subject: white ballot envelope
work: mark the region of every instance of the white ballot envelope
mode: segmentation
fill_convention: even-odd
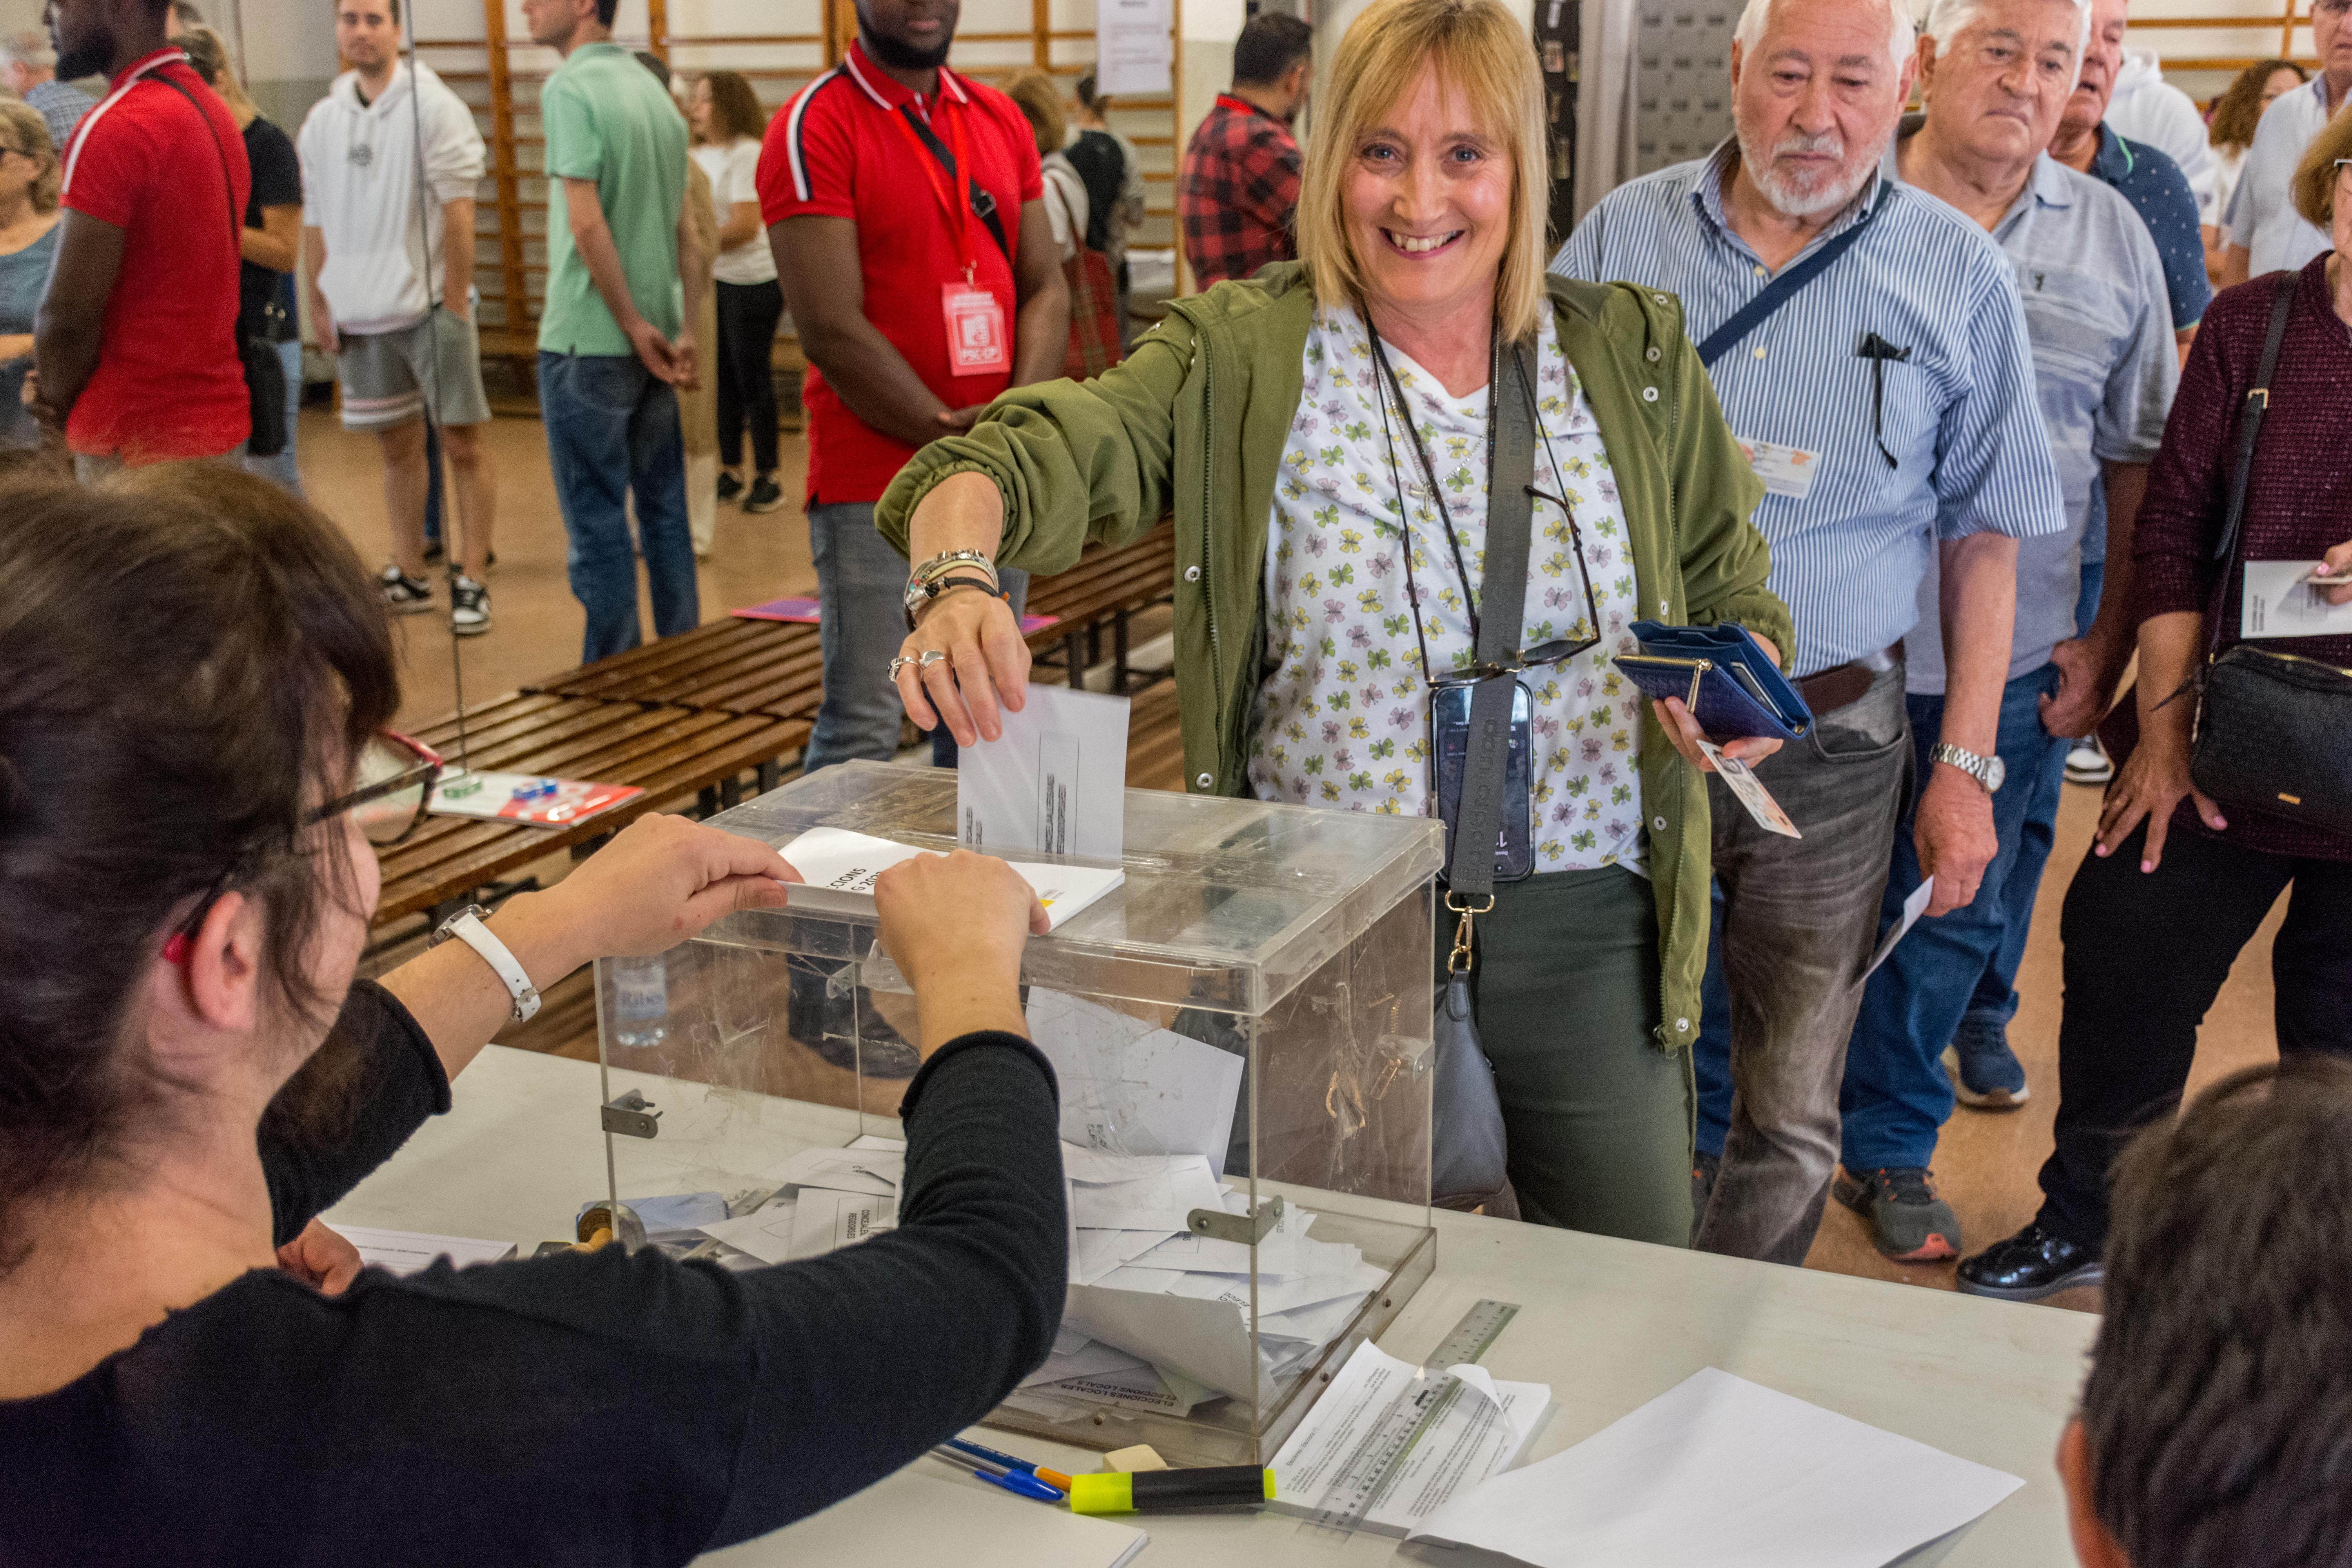
[[[1935,879],[1930,875],[1906,898],[1901,917],[1881,938],[1864,973],[1864,980],[1885,962],[1899,941],[1920,918],[1932,899]]]
[[[963,844],[1003,853],[1028,851],[1115,861],[1122,858],[1124,795],[1129,709],[1129,699],[1034,683],[1021,711],[1002,710],[1002,738],[961,749],[958,760],[958,834]]]

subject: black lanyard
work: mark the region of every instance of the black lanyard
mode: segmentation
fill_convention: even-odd
[[[1433,688],[1439,682],[1430,665],[1412,563],[1412,512],[1397,466],[1392,430],[1389,423],[1389,396],[1392,394],[1433,506],[1443,522],[1450,553],[1465,587],[1466,613],[1474,650],[1480,639],[1477,597],[1448,508],[1441,493],[1433,463],[1366,304],[1359,298],[1358,306],[1381,381],[1375,390],[1380,401],[1385,443],[1401,512],[1402,548],[1408,595],[1425,684]],[[1557,664],[1600,642],[1601,621],[1596,595],[1582,554],[1580,530],[1569,501],[1528,484],[1528,493],[1559,508],[1569,523],[1570,550],[1583,584],[1591,637],[1586,640],[1556,639],[1521,655],[1521,666]],[[1490,367],[1486,426],[1487,493],[1492,506],[1500,362],[1499,320],[1490,326]],[[1562,472],[1533,400],[1533,380],[1526,373],[1522,360],[1521,380],[1528,395],[1529,422],[1541,439],[1556,477]],[[1514,355],[1523,354],[1523,347],[1513,345]]]

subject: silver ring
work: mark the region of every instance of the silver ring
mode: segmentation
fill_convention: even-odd
[[[892,658],[889,662],[887,672],[887,679],[894,680],[900,669],[908,665],[917,663],[916,658],[907,656],[898,656]]]
[[[947,652],[940,650],[926,650],[920,654],[919,661],[919,669],[926,670],[937,664],[948,660],[950,657]]]

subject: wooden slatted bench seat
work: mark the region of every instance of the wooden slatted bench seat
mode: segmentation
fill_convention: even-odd
[[[550,854],[608,834],[641,814],[708,792],[713,804],[734,805],[744,773],[755,773],[761,789],[773,787],[780,778],[780,760],[799,752],[810,728],[804,721],[519,692],[476,704],[466,714],[467,760],[476,770],[538,773],[639,786],[644,795],[571,826],[551,828],[453,816],[432,816],[409,840],[382,854],[383,889],[374,919],[378,927],[453,904]],[[417,737],[457,763],[457,719],[453,715],[424,729]]]

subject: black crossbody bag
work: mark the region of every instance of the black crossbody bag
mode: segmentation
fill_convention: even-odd
[[[2197,788],[2225,808],[2252,809],[2352,838],[2352,670],[2241,641],[2219,654],[2232,575],[2242,559],[2242,517],[2256,447],[2296,286],[2297,273],[2279,276],[2260,366],[2242,410],[2238,447],[2221,536],[2213,553],[2221,576],[2208,620],[2206,658],[2197,679],[2199,705],[2189,774]]]
[[[284,366],[273,343],[246,333],[241,317],[233,329],[248,397],[249,430],[246,451],[257,458],[279,455],[286,446],[287,389]],[[234,252],[239,257],[241,279],[243,221],[235,205],[233,177],[215,128],[193,96],[176,82],[159,75],[146,79],[177,92],[198,113],[213,141],[222,167]]]

